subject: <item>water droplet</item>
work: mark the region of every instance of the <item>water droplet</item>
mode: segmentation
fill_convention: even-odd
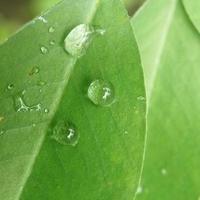
[[[107,106],[111,105],[114,101],[115,98],[114,89],[113,85],[110,82],[102,80],[94,80],[90,85],[88,89],[88,96],[89,98],[94,104],[102,106]]]
[[[16,95],[14,98],[14,105],[16,112],[25,112],[40,111],[41,109],[41,104],[34,105],[30,106],[25,103],[23,95],[24,95],[24,93],[23,91],[21,95]]]
[[[49,109],[45,108],[44,111],[45,113],[49,113]]]
[[[38,81],[37,84],[38,86],[42,86],[46,85],[46,82],[44,81]]]
[[[45,23],[45,24],[49,22],[42,16],[39,16],[38,19],[44,23]]]
[[[61,121],[60,123],[59,121],[53,129],[53,133],[51,137],[51,138],[55,140],[59,143],[64,145],[68,145],[75,146],[78,144],[79,139],[79,135],[75,127],[72,123]]]
[[[167,175],[167,170],[164,168],[162,170],[161,168],[161,173],[164,177],[165,176]]]
[[[12,90],[14,88],[14,84],[9,84],[7,87],[8,90]]]
[[[52,25],[50,28],[49,26],[48,32],[51,33],[55,32],[55,29]]]
[[[56,41],[52,40],[48,43],[52,46],[56,45],[55,44],[55,42]]]
[[[145,97],[141,96],[140,96],[136,98],[138,99],[137,100],[141,101],[145,101]]]
[[[6,132],[4,130],[0,130],[0,136],[1,136]]]
[[[33,127],[36,127],[36,124],[32,124]]]
[[[140,185],[137,189],[136,194],[138,195],[142,193],[143,191],[142,185],[141,187]]]
[[[33,74],[38,74],[40,70],[39,68],[35,66],[36,67],[33,67],[29,73],[30,76],[35,75]]]
[[[71,31],[66,37],[64,41],[65,50],[71,55],[76,57],[78,58],[82,56],[86,53],[86,51],[93,39],[96,34],[103,34],[103,31],[99,29],[95,30],[94,27],[90,26],[86,24],[81,24],[72,29]]]
[[[6,119],[2,116],[0,116],[0,123],[4,121]]]
[[[42,53],[43,54],[47,54],[48,53],[48,49],[46,47],[42,46],[40,49]]]
[[[126,129],[124,132],[124,135],[128,135],[128,131]]]

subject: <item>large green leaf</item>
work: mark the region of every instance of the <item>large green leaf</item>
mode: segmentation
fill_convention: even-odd
[[[200,32],[200,11],[199,13],[200,7],[200,1],[190,0],[182,0],[186,11],[187,12],[190,19],[198,31]]]
[[[93,0],[67,0],[59,4],[47,13],[31,22],[0,47],[0,94],[0,128],[1,132],[0,143],[0,199],[5,200],[29,199],[38,200],[44,199],[53,200],[80,199],[84,200],[111,199],[133,199],[140,176],[143,156],[145,132],[145,96],[142,70],[137,46],[132,31],[127,14],[119,0],[110,1],[104,0],[99,1]],[[86,23],[105,30],[105,34],[96,36],[83,57],[78,60],[65,52],[64,47],[64,38],[74,27],[82,23]],[[104,79],[112,83],[115,91],[115,101],[111,106],[103,107],[94,105],[86,95],[88,86],[94,79]],[[74,146],[61,144],[52,139],[52,133],[56,126],[60,126],[61,121],[73,123],[79,136],[78,144]],[[22,105],[21,96],[26,104],[34,106],[32,111],[17,112]],[[54,41],[55,45],[51,46],[50,41]],[[45,54],[41,53],[41,46]],[[35,110],[40,107],[39,111]]]
[[[200,147],[199,143],[200,139],[199,129],[200,131],[200,117],[198,113],[200,112],[200,94],[199,96],[200,80],[198,77],[200,72],[199,64],[200,60],[199,54],[200,50],[200,37],[188,18],[181,1],[177,0],[163,1],[149,0],[132,21],[132,22],[141,53],[142,61],[144,66],[145,78],[148,96],[148,108],[147,125],[148,129],[146,157],[140,192],[137,199],[156,200],[197,200],[200,194],[199,188],[200,184],[200,171],[199,169],[200,161],[199,157]]]

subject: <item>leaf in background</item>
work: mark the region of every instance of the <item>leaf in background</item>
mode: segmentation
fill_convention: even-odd
[[[199,66],[200,60],[199,54],[200,50],[200,39],[199,35],[189,21],[181,2],[177,0],[163,1],[149,0],[145,5],[132,20],[132,22],[141,53],[144,69],[147,88],[148,100],[148,109],[147,124],[148,134],[146,156],[146,160],[144,166],[144,170],[141,187],[143,188],[138,195],[136,199],[157,200],[179,200],[198,199],[200,194],[199,190],[200,182],[200,172],[199,168],[200,162],[199,158],[200,144],[199,146],[200,136],[199,132],[200,128],[200,117],[198,113],[200,112],[200,94],[199,96],[200,81],[199,77],[200,70]]]
[[[199,13],[200,7],[200,1],[192,0],[182,0],[183,2],[183,4],[188,15],[193,24],[200,33],[200,11]]]
[[[0,47],[0,90],[1,94],[0,101],[0,128],[1,132],[0,143],[0,199],[6,200],[29,199],[39,200],[44,199],[54,200],[79,199],[86,200],[105,199],[132,199],[139,181],[143,156],[145,132],[145,97],[143,77],[138,50],[127,15],[120,1],[68,0],[59,4],[43,16],[36,19],[30,23]],[[64,47],[64,39],[76,25],[88,23],[97,30],[105,30],[104,35],[95,35],[84,56],[78,60],[65,52]],[[96,105],[89,100],[87,93],[88,86],[96,79],[103,79],[112,84],[115,100],[113,104],[105,107]],[[79,31],[75,40],[82,42],[92,33],[83,34]],[[106,88],[105,96],[109,94],[108,88]],[[66,132],[66,136],[62,134]]]

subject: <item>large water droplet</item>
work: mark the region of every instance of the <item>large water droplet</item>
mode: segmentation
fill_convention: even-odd
[[[63,121],[59,121],[53,129],[53,133],[51,137],[51,138],[55,140],[59,143],[63,145],[67,145],[76,146],[78,144],[79,136],[79,135],[74,125],[71,123]]]
[[[48,49],[44,46],[43,45],[40,49],[42,53],[43,54],[47,54],[48,53]]]
[[[55,29],[52,25],[50,28],[49,26],[48,32],[51,33],[55,32]]]
[[[95,35],[95,34],[99,34],[103,35],[105,31],[104,31],[101,29],[96,29],[93,27],[86,24],[81,24],[72,29],[71,31],[67,36],[64,41],[65,50],[71,55],[76,57],[78,58],[82,56],[86,53],[86,51],[93,39]]]
[[[24,98],[24,92],[21,93],[23,94],[17,95],[14,97],[14,106],[16,111],[19,112],[25,112],[40,111],[41,109],[41,104],[32,105],[30,106],[25,103]]]
[[[107,106],[111,105],[114,101],[115,98],[114,89],[113,85],[110,82],[102,80],[94,80],[90,85],[88,89],[88,96],[89,98],[94,104],[102,106]]]

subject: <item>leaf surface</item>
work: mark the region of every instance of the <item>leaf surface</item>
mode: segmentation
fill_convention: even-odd
[[[188,15],[191,21],[196,28],[199,32],[200,34],[200,11],[199,13],[200,7],[200,1],[190,0],[182,0],[183,4]]]
[[[42,16],[32,21],[0,47],[0,94],[0,128],[1,132],[0,143],[0,199],[7,200],[32,199],[37,200],[46,199],[53,200],[80,199],[84,200],[107,199],[133,199],[140,176],[143,157],[145,130],[145,95],[142,71],[138,50],[127,15],[120,1],[68,0],[60,3]],[[106,31],[103,36],[99,35],[95,37],[83,57],[78,60],[65,52],[64,47],[64,39],[71,30],[79,24],[89,24],[95,27],[100,27]],[[87,98],[87,88],[94,79],[102,79],[111,82],[115,91],[115,101],[111,106],[105,107],[96,106]],[[74,146],[63,146],[51,138],[53,129],[60,121],[71,122],[75,125],[79,138],[78,144]],[[25,112],[18,112],[22,105],[22,94],[24,103],[33,108]],[[49,31],[50,26],[55,28],[54,32]],[[42,108],[36,112],[38,106]],[[51,45],[53,40],[56,45]]]
[[[200,183],[199,179],[200,175],[199,166],[200,162],[199,157],[200,146],[199,145],[200,137],[199,133],[200,127],[199,105],[200,99],[199,93],[200,81],[198,77],[200,70],[199,65],[200,59],[199,55],[200,49],[200,38],[198,33],[188,18],[181,1],[177,0],[163,1],[149,0],[145,5],[132,20],[132,23],[141,54],[145,76],[145,81],[147,86],[148,102],[147,128],[148,132],[147,140],[146,157],[140,192],[137,196],[137,199],[156,200],[165,200],[174,199],[178,200],[199,199],[199,187]]]

